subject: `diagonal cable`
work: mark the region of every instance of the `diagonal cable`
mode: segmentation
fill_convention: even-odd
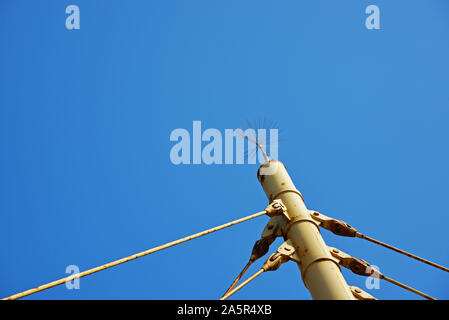
[[[340,236],[351,237],[355,237],[363,239],[384,247],[429,265],[447,272],[449,272],[449,268],[440,265],[434,262],[430,261],[408,252],[372,238],[365,235],[359,232],[354,228],[342,220],[338,220],[324,215],[316,211],[312,211],[311,217],[317,221],[320,226],[330,231],[335,234]]]
[[[274,253],[270,255],[270,256],[265,262],[261,269],[254,274],[235,288],[231,290],[230,291],[231,288],[226,292],[220,300],[225,300],[250,282],[256,278],[261,274],[266,271],[273,271],[277,270],[280,266],[282,264],[289,260],[288,256],[286,256],[280,253]],[[245,267],[244,270],[246,269]]]
[[[356,237],[363,239],[382,246],[399,253],[414,259],[440,269],[444,271],[449,272],[449,268],[440,265],[433,262],[420,257],[413,254],[387,244],[372,238],[360,233],[356,233]]]
[[[250,266],[251,266],[252,262],[253,261],[249,261],[242,270],[224,294],[223,297],[227,295],[232,290],[242,277]]]
[[[356,258],[336,248],[328,247],[331,254],[337,261],[341,265],[346,268],[350,270],[354,273],[359,275],[372,277],[386,280],[387,281],[400,287],[410,291],[421,296],[430,300],[437,300],[431,296],[399,282],[386,276],[374,268],[367,262],[361,259]]]
[[[250,282],[256,278],[260,275],[266,270],[263,269],[261,269],[258,271],[246,280],[236,287],[230,291],[225,294],[220,300],[225,300],[231,296],[242,288]]]
[[[57,280],[22,292],[2,299],[3,300],[15,300],[58,285],[62,284],[66,282],[92,274],[135,259],[145,256],[150,254],[185,242],[226,228],[266,214],[266,210],[233,221],[198,233],[176,240],[154,248],[129,256],[94,268]]]
[[[380,278],[385,280],[393,284],[412,292],[425,298],[429,300],[438,300],[433,297],[429,295],[415,289],[411,287],[401,283],[397,281],[382,274],[381,273]]]
[[[248,262],[227,290],[224,295],[225,295],[231,291],[238,282],[243,276],[248,269],[254,262],[267,253],[272,242],[275,240],[276,236],[272,235],[268,235],[268,236],[263,237],[257,241],[254,244],[250,258]]]

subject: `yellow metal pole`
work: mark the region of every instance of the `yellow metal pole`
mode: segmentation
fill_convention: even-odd
[[[284,238],[292,240],[300,261],[298,264],[304,284],[308,289],[313,299],[326,300],[354,300],[354,297],[342,274],[339,266],[330,253],[320,233],[318,226],[310,216],[309,212],[304,203],[301,193],[297,190],[288,173],[284,165],[279,161],[268,161],[261,166],[258,171],[258,178],[270,202],[276,199],[282,200],[287,209],[287,213],[290,221],[285,230]]]

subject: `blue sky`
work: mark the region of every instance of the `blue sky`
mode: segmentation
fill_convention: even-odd
[[[66,266],[74,264],[84,270],[262,210],[268,202],[256,177],[257,165],[173,165],[170,160],[170,132],[178,127],[191,131],[193,120],[201,120],[204,128],[237,128],[263,117],[280,124],[279,154],[310,209],[344,220],[366,234],[445,265],[449,265],[448,239],[449,137],[449,5],[446,0],[394,1],[173,1],[56,1],[0,0],[0,198],[0,296],[6,296],[64,277]],[[30,296],[25,299],[218,299],[248,259],[254,241],[258,239],[267,219],[263,217],[81,279],[80,290],[67,290],[64,285]],[[441,299],[449,299],[449,274],[359,239],[340,238],[323,230],[326,243],[376,265],[386,275]],[[294,263],[286,263],[276,272],[264,274],[233,297],[240,299],[310,299]],[[361,287],[380,299],[414,299],[419,297],[383,281],[379,290],[366,290],[364,278],[343,270],[347,283]],[[365,8],[371,4],[379,5],[381,30],[365,29]],[[65,8],[71,4],[80,6],[81,30],[67,30]],[[261,264],[261,260],[248,271],[253,274]],[[272,247],[272,252],[282,243],[279,238]]]

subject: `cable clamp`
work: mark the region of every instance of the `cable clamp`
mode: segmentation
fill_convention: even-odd
[[[356,258],[351,256],[340,250],[332,247],[328,247],[329,250],[332,256],[337,260],[339,264],[348,269],[352,271],[353,273],[364,276],[368,276],[378,278],[383,278],[383,275],[369,264],[369,263],[361,259]]]
[[[265,271],[274,271],[278,269],[279,269],[280,265],[284,263],[289,260],[286,256],[279,253],[274,253],[270,255],[270,256],[261,268]]]
[[[276,215],[285,215],[288,219],[288,215],[286,214],[287,210],[286,206],[283,204],[282,200],[278,199],[275,199],[265,208],[266,214],[271,217],[272,217]]]
[[[318,225],[330,231],[335,234],[340,236],[351,237],[356,237],[357,233],[357,230],[345,222],[341,220],[334,219],[326,216],[318,212],[319,211],[309,210],[311,216],[316,222],[317,220]]]
[[[270,255],[270,256],[263,266],[262,269],[265,271],[273,271],[279,269],[280,265],[290,260],[299,261],[299,257],[297,255],[294,247],[291,241],[287,240],[278,248],[276,253]]]
[[[282,201],[277,199],[272,202],[265,210],[270,217],[270,219],[267,224],[264,228],[261,235],[261,239],[254,244],[250,260],[251,263],[263,256],[267,253],[272,242],[278,237],[283,236],[282,230],[284,229],[288,222],[286,212],[286,208]]]
[[[253,247],[250,258],[249,262],[252,263],[257,260],[261,257],[265,255],[268,251],[271,244],[275,239],[276,237],[273,235],[269,235],[271,236],[266,236],[256,241]]]
[[[275,200],[267,206],[265,210],[266,214],[270,216],[270,219],[265,227],[259,240],[257,240],[253,246],[250,258],[248,262],[230,286],[224,295],[225,296],[229,293],[243,276],[252,264],[257,260],[266,254],[269,250],[270,246],[274,241],[278,237],[283,236],[282,231],[285,226],[288,222],[288,220],[284,214],[286,212],[286,208],[281,200]]]

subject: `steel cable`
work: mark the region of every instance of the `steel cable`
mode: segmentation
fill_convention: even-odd
[[[242,277],[247,270],[251,265],[252,263],[252,261],[249,261],[239,274],[237,277],[230,286],[224,294],[223,296],[226,296],[235,286]]]
[[[260,269],[259,271],[254,274],[231,291],[227,292],[220,300],[225,300],[241,289],[243,287],[256,278],[265,271],[264,269]]]
[[[440,269],[444,271],[449,272],[449,268],[439,265],[431,261],[427,260],[415,255],[387,244],[377,240],[369,237],[358,232],[357,231],[356,237],[367,240],[371,242],[382,246],[414,259],[432,266]]]
[[[382,274],[381,273],[380,278],[385,280],[400,287],[412,292],[425,298],[431,300],[438,300],[431,296],[417,290],[413,288],[401,283]]]
[[[266,210],[233,221],[198,233],[176,240],[154,248],[129,256],[94,268],[57,280],[22,292],[2,299],[3,300],[15,300],[58,285],[62,284],[66,282],[92,274],[99,271],[107,269],[112,267],[150,254],[182,243],[214,232],[260,216],[266,214]]]

